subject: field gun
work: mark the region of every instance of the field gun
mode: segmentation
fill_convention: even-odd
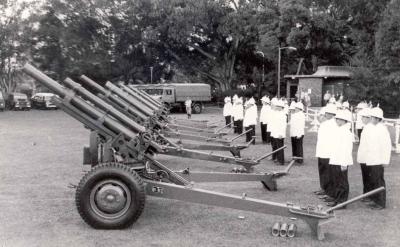
[[[82,75],[80,78],[85,84],[96,92],[98,96],[118,110],[138,123],[148,128],[149,129],[156,130],[167,138],[172,138],[177,139],[181,146],[199,150],[212,150],[227,151],[231,152],[234,157],[240,157],[240,150],[249,147],[250,143],[242,144],[232,143],[237,139],[245,134],[245,133],[229,139],[222,138],[221,132],[212,132],[209,130],[180,125],[169,122],[169,119],[165,112],[157,109],[154,105],[145,98],[133,98],[131,95],[109,82],[106,83],[104,88],[86,76]],[[70,79],[68,77],[64,82],[68,87],[77,90],[85,90],[79,88],[79,85]],[[185,142],[185,140],[203,142],[203,144],[190,144]],[[148,108],[140,102],[147,102]],[[158,112],[158,114],[153,114],[154,112]],[[138,109],[142,109],[139,113]]]
[[[287,167],[285,171],[267,174],[262,177],[258,174],[219,174],[212,177],[206,174],[198,175],[190,171],[175,172],[155,158],[155,154],[162,154],[228,163],[234,163],[242,165],[250,170],[255,165],[259,163],[266,155],[251,160],[214,155],[181,148],[167,139],[159,140],[162,136],[150,131],[100,98],[75,84],[70,79],[65,80],[69,86],[74,85],[73,90],[67,89],[27,63],[22,70],[41,83],[59,96],[54,98],[55,103],[65,112],[79,121],[92,130],[91,139],[102,138],[102,150],[95,146],[84,149],[84,153],[90,153],[85,159],[97,159],[93,164],[92,168],[80,181],[76,191],[75,200],[78,212],[84,221],[94,228],[109,229],[118,229],[127,227],[133,224],[141,214],[145,206],[146,196],[150,196],[180,200],[184,201],[266,214],[294,217],[306,221],[319,240],[324,238],[323,225],[334,217],[334,211],[337,207],[326,210],[320,207],[302,206],[289,203],[285,204],[250,198],[245,195],[239,196],[195,188],[194,180],[201,182],[216,181],[248,181],[266,179],[268,183],[273,183],[275,178],[287,174],[294,161]],[[355,200],[378,192],[376,190],[367,193]]]

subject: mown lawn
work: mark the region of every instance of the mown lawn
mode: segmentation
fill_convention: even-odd
[[[298,236],[292,239],[271,237],[270,227],[277,221],[290,222],[290,219],[275,216],[259,214],[163,199],[147,198],[145,210],[137,222],[130,228],[123,230],[108,231],[92,229],[82,221],[75,208],[74,190],[67,187],[71,183],[77,185],[87,167],[82,166],[82,147],[88,144],[89,131],[76,121],[61,111],[32,111],[28,112],[0,112],[0,246],[181,246],[398,246],[400,231],[400,180],[399,155],[393,153],[391,165],[385,171],[387,190],[387,209],[380,211],[373,211],[359,201],[336,213],[337,219],[325,226],[326,240],[321,242],[315,239],[307,225],[297,220]],[[311,192],[318,189],[318,182],[316,161],[314,157],[316,137],[316,133],[307,133],[304,144],[305,158],[305,166],[294,166],[289,175],[278,180],[278,192],[268,192],[257,182],[195,184],[196,187],[239,195],[245,192],[250,197],[284,203],[288,202],[317,205],[322,204]],[[231,171],[232,165],[163,156],[159,155],[159,160],[175,169],[189,168],[200,171]],[[354,197],[362,192],[360,167],[356,164],[349,169],[350,197]],[[271,150],[270,146],[261,145],[259,138],[257,144],[244,151],[243,157],[257,157]],[[193,115],[193,119],[204,119],[215,121],[223,118],[218,109],[210,108],[200,115]],[[268,171],[281,169],[265,159],[262,165],[257,166],[257,171]],[[285,153],[289,160],[290,142],[286,142],[289,147]],[[176,118],[184,118],[184,114],[177,114]]]

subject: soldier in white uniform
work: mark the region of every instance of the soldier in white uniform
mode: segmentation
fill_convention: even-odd
[[[344,101],[346,102],[343,102],[342,107],[343,110],[350,110],[350,105],[348,101]]]
[[[330,170],[333,186],[332,202],[329,202],[327,205],[331,207],[343,202],[347,201],[349,193],[348,172],[348,166],[353,164],[352,152],[353,148],[353,136],[351,132],[348,127],[347,123],[352,122],[352,115],[350,111],[346,110],[338,111],[335,117],[338,128],[331,131],[334,132],[333,138],[331,143],[329,160]]]
[[[259,116],[261,132],[262,142],[265,144],[269,144],[270,142],[270,132],[266,132],[268,131],[268,122],[270,118],[271,108],[270,104],[270,100],[268,97],[264,96],[261,99],[263,105],[260,112],[260,118]]]
[[[384,165],[388,165],[390,163],[391,151],[391,142],[390,135],[388,131],[386,126],[382,123],[383,117],[383,113],[382,109],[378,107],[374,107],[370,112],[372,126],[368,130],[365,136],[363,134],[363,141],[365,140],[366,144],[365,157],[365,162],[369,173],[367,181],[368,187],[371,190],[378,188],[382,186],[385,187],[384,172]],[[370,197],[373,202],[370,206],[374,209],[382,209],[386,207],[386,191],[382,191]]]
[[[223,110],[223,115],[225,119],[225,124],[227,125],[231,124],[232,119],[231,114],[232,116],[232,108],[231,97],[227,96],[229,97],[225,97],[224,102],[225,102]]]
[[[243,128],[243,109],[242,100],[241,98],[237,98],[235,101],[233,109],[233,114],[235,130],[235,133],[240,134],[242,134]]]
[[[303,140],[304,136],[305,120],[305,116],[303,112],[304,105],[303,107],[303,103],[299,102],[294,104],[294,108],[290,118],[290,134],[292,146],[292,155],[295,157],[303,157]],[[304,160],[297,160],[297,162],[302,164]]]
[[[371,124],[370,109],[368,108],[364,108],[357,112],[357,121],[359,117],[362,122],[363,126],[363,132],[361,133],[360,142],[357,154],[357,161],[360,165],[362,177],[363,187],[363,193],[365,193],[371,190],[369,185],[368,182],[369,170],[365,162],[367,147],[368,143],[366,141],[366,137],[370,136],[369,135],[368,131],[373,127],[372,122]],[[361,200],[364,201],[370,201],[370,199],[369,198],[365,198]]]
[[[334,118],[337,110],[335,104],[329,103],[324,109],[324,117],[325,121],[321,123],[321,124],[318,130],[316,149],[316,156],[318,159],[318,168],[320,184],[320,190],[314,192],[315,194],[320,195],[333,196],[332,189],[332,183],[330,173],[329,159],[330,151],[330,145],[332,138],[332,132],[337,126]]]
[[[284,146],[284,140],[286,136],[287,117],[284,111],[284,106],[285,108],[284,102],[280,100],[277,100],[275,106],[275,112],[272,119],[271,120],[272,129],[271,130],[271,137],[272,135],[274,141],[272,146],[273,150],[274,151]],[[284,165],[284,151],[283,149],[279,151],[275,155],[277,163],[281,165]]]
[[[362,119],[362,115],[361,117],[358,113],[364,109],[369,107],[368,106],[365,102],[360,102],[356,107],[356,115],[357,113],[356,121],[356,125],[357,135],[359,139],[361,138],[361,134],[364,126]]]
[[[192,118],[191,117],[192,111],[192,101],[188,96],[187,98],[184,104],[185,104],[186,111],[188,119]]]
[[[257,123],[257,113],[258,113],[254,98],[252,97],[247,101],[247,105],[246,105],[244,118],[243,125],[246,131],[250,130],[250,131],[246,133],[246,142],[249,142],[255,135],[255,126]],[[255,139],[253,139],[252,143],[254,146],[255,142]]]

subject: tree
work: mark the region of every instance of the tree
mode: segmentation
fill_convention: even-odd
[[[1,1],[0,4],[0,90],[6,91],[6,93],[14,91],[17,85],[16,73],[21,66],[28,54],[26,52],[28,45],[26,42],[29,31],[26,30],[30,28],[27,19],[27,11],[36,7],[38,3],[32,2],[32,5],[22,4],[11,1]]]

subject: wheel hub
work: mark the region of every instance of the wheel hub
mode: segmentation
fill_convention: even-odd
[[[107,184],[103,186],[96,192],[95,198],[95,202],[100,210],[107,213],[112,214],[118,213],[120,211],[125,207],[127,200],[126,196],[123,189],[120,186],[111,184]]]

